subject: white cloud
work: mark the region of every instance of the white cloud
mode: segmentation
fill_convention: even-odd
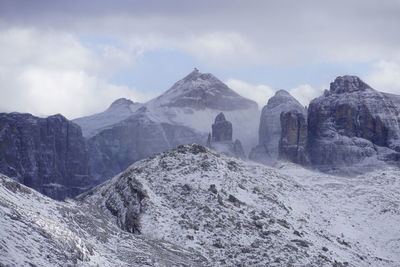
[[[400,94],[400,63],[393,61],[386,61],[382,60],[375,64],[374,63],[373,70],[366,76],[366,82],[371,86],[377,90],[396,94]]]
[[[303,84],[289,90],[289,93],[293,96],[303,105],[308,105],[311,100],[322,95],[323,91],[322,89],[315,88],[307,84]]]
[[[126,86],[118,86],[108,83],[105,77],[109,75],[119,67],[132,62],[129,52],[110,47],[104,47],[97,52],[87,49],[73,35],[59,32],[41,32],[31,29],[14,29],[0,32],[0,100],[0,110],[9,112],[13,111],[26,112],[41,116],[46,116],[51,114],[60,113],[69,118],[73,118],[101,111],[117,98],[123,97],[130,98],[135,101],[143,101],[149,99],[146,95]]]
[[[182,42],[178,42],[181,49],[192,54],[197,58],[208,64],[225,68],[237,64],[248,64],[248,62],[256,63],[258,61],[257,52],[251,41],[246,39],[243,35],[233,32],[214,32],[200,35],[191,36]]]
[[[254,85],[240,80],[234,79],[230,79],[225,82],[230,88],[231,88],[235,91],[242,96],[250,99],[256,102],[257,102],[258,105],[260,109],[264,106],[265,106],[269,98],[273,96],[274,95],[276,90],[269,86],[265,85]]]
[[[241,95],[257,102],[260,108],[266,105],[268,101],[275,93],[278,90],[267,85],[254,85],[240,80],[232,79],[228,79],[225,83],[231,88]],[[287,90],[290,94],[294,97],[303,105],[308,105],[311,100],[321,95],[322,93],[322,89],[313,88],[313,87],[307,84],[303,84],[291,89]]]

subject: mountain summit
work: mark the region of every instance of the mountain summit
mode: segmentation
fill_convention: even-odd
[[[355,76],[346,75],[344,76],[340,76],[335,79],[330,85],[330,92],[333,93],[339,94],[344,93],[348,93],[358,91],[364,91],[367,89],[372,89],[369,85],[362,81],[359,77]]]
[[[167,91],[162,95],[155,99],[155,101],[158,105],[170,107],[187,107],[197,109],[202,109],[209,108],[227,111],[241,109],[246,109],[258,106],[254,101],[244,98],[238,94],[213,75],[209,73],[201,73],[196,68],[192,72],[182,79],[177,82]]]

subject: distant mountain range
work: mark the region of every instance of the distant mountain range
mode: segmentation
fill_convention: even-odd
[[[271,166],[282,160],[289,161],[325,172],[352,175],[390,165],[400,165],[400,96],[378,92],[353,75],[336,78],[324,95],[312,100],[308,108],[304,107],[286,91],[280,89],[260,112],[255,102],[239,95],[211,74],[203,74],[196,69],[160,96],[145,103],[136,103],[127,99],[118,99],[104,112],[70,121],[59,115],[43,118],[35,117],[29,114],[9,113],[0,113],[0,171],[18,181],[56,199],[74,196],[112,177],[137,161],[184,144],[197,143],[234,156],[245,158]],[[223,113],[225,129],[232,132],[229,140],[213,140],[212,126],[221,112]]]

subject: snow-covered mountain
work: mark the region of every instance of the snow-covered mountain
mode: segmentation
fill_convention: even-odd
[[[154,240],[164,240],[184,246],[190,250],[197,251],[214,266],[396,266],[400,264],[399,249],[400,215],[397,196],[400,189],[399,169],[389,169],[372,173],[353,179],[336,177],[307,170],[295,165],[281,163],[276,170],[259,164],[246,162],[217,153],[198,145],[186,145],[172,151],[168,151],[138,162],[109,181],[78,197],[77,201],[84,207],[99,207],[111,221],[126,231]]]
[[[125,98],[121,98],[116,100],[112,103],[108,109],[103,112],[96,114],[88,116],[75,119],[74,122],[81,126],[84,137],[89,138],[102,130],[115,124],[129,117],[144,104],[134,102]]]
[[[260,115],[257,103],[239,95],[210,73],[201,73],[196,69],[181,80],[175,83],[170,89],[160,96],[146,103],[146,106],[159,120],[173,124],[181,124],[205,133],[210,132],[210,126],[213,122],[215,117],[221,112],[223,112],[227,120],[233,124],[234,139],[242,140],[245,151],[249,151],[250,147],[256,144],[257,136],[256,132]]]
[[[82,205],[78,202],[71,200],[64,202],[59,202],[46,197],[35,191],[26,187],[0,173],[0,266],[8,267],[15,266],[23,267],[40,266],[62,267],[69,266],[132,266],[139,267],[152,266],[156,267],[185,266],[209,266],[206,261],[193,251],[182,248],[178,245],[159,240],[152,240],[140,235],[134,235],[122,230],[109,220],[102,210],[95,206]]]
[[[258,107],[256,103],[239,95],[211,74],[203,74],[196,69],[181,80],[177,82],[168,90],[158,97],[143,104],[134,103],[130,100],[120,99],[114,102],[105,112],[73,120],[82,127],[84,134],[87,138],[90,166],[96,181],[100,182],[111,177],[124,169],[134,162],[156,153],[170,149],[182,144],[196,143],[206,145],[207,137],[216,116],[223,111],[226,117],[232,124],[234,134],[233,139],[240,139],[246,152],[256,144],[259,115]]]

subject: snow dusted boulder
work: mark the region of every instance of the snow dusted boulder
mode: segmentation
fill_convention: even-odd
[[[342,76],[335,79],[330,86],[330,90],[325,92],[323,96],[313,100],[310,104],[308,112],[308,137],[309,153],[312,165],[323,171],[342,172],[360,172],[369,170],[386,162],[398,163],[400,159],[400,108],[396,103],[399,97],[394,95],[382,93],[373,89],[356,76]]]
[[[305,166],[309,166],[309,161],[307,153],[307,142],[308,134],[307,123],[307,119],[304,114],[293,110],[288,112],[282,112],[280,117],[282,129],[281,137],[279,143],[279,158],[298,164]]]
[[[267,105],[262,110],[259,127],[259,137],[258,146],[252,149],[249,158],[254,161],[269,165],[272,165],[278,159],[279,153],[279,141],[281,137],[282,129],[280,116],[282,112],[296,111],[306,116],[306,110],[298,101],[285,90],[278,90],[272,98],[269,99]]]
[[[61,115],[56,115],[45,118],[34,117],[30,114],[10,113],[0,113],[0,172],[6,174],[19,182],[55,199],[62,199],[66,197],[74,196],[88,189],[92,182],[89,170],[87,153],[84,139],[80,127],[76,124],[68,120]]]

